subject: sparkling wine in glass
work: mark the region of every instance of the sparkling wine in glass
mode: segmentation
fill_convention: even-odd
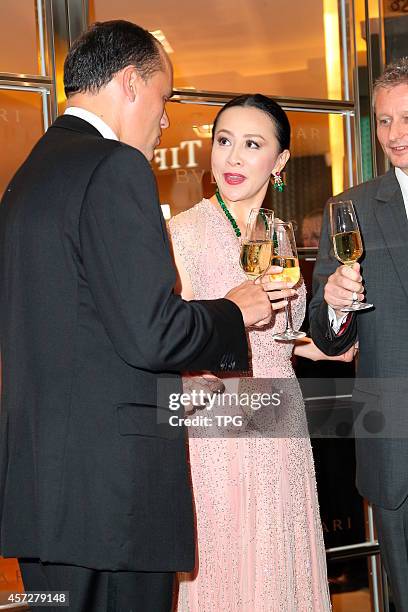
[[[354,263],[360,259],[363,253],[363,245],[358,222],[354,207],[351,200],[330,202],[330,215],[331,231],[335,256],[342,264],[352,267]],[[362,303],[357,299],[353,299],[351,305],[341,308],[341,312],[350,312],[372,308],[374,304]]]
[[[274,250],[271,263],[273,265],[281,266],[283,269],[281,273],[271,275],[270,279],[295,284],[300,281],[300,270],[296,244],[293,227],[291,222],[286,222],[280,221],[275,223],[274,242]],[[307,336],[304,332],[294,330],[292,326],[291,319],[290,302],[285,306],[286,322],[286,328],[284,332],[273,334],[274,340],[288,341],[295,340]]]
[[[273,244],[274,213],[271,209],[259,208],[250,210],[250,212],[244,237],[241,244],[240,265],[250,280],[254,280],[259,277],[269,268],[271,260]]]

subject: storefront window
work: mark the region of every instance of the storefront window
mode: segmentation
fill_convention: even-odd
[[[405,0],[383,0],[384,28],[385,41],[386,63],[394,61],[402,57],[408,56],[408,39],[407,35],[408,29],[408,2]]]
[[[32,75],[41,73],[39,65],[39,50],[37,38],[36,13],[36,2],[32,0],[1,0],[0,5],[0,72],[29,74]]]
[[[328,567],[328,573],[331,598],[333,612],[343,612],[347,611],[370,612],[373,610],[378,610],[378,604],[374,607],[374,597],[378,597],[372,590],[371,558],[358,558],[356,559],[350,559],[330,563]]]
[[[151,31],[163,35],[174,66],[175,88],[202,91],[259,92],[275,96],[330,99],[346,99],[348,95],[343,82],[344,65],[347,49],[346,17],[342,20],[341,6],[347,8],[348,3],[335,0],[309,0],[305,2],[286,2],[282,0],[267,2],[248,0],[238,3],[233,0],[225,0],[221,3],[216,0],[196,3],[186,2],[176,3],[163,0],[154,0],[149,3],[135,3],[128,0],[90,0],[90,22],[121,18],[136,22]]]
[[[34,145],[44,132],[42,98],[41,94],[36,92],[15,90],[0,89],[0,142],[7,143],[1,150],[0,177],[0,195],[2,195],[9,181],[17,169],[27,156]]]

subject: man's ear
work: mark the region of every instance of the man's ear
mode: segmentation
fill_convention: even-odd
[[[126,96],[130,102],[134,102],[137,96],[140,78],[137,73],[134,67],[130,65],[123,69],[121,77],[121,84],[124,92]]]

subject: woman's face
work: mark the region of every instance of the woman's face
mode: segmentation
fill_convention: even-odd
[[[264,196],[272,172],[280,171],[286,162],[289,152],[279,153],[279,145],[272,120],[264,112],[252,107],[233,107],[226,110],[221,114],[217,123],[211,158],[212,170],[219,189],[225,199],[234,202],[255,199],[258,194]]]

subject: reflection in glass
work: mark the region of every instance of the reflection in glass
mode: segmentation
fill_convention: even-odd
[[[0,5],[0,72],[7,72],[20,73],[34,75],[41,74],[39,63],[39,52],[37,38],[36,13],[35,8],[36,2],[33,0],[1,0]]]
[[[320,233],[321,213],[327,199],[333,195],[334,189],[338,193],[349,186],[347,163],[350,154],[346,155],[346,145],[345,128],[346,118],[342,115],[293,111],[288,113],[292,129],[291,148],[291,158],[285,170],[285,189],[283,194],[269,188],[266,199],[278,218],[290,219],[297,230],[296,238],[298,246],[316,246],[316,240],[312,243],[308,242],[307,235],[310,228],[305,227],[306,223],[305,217],[310,214],[313,218],[309,223],[313,228],[313,234]]]
[[[356,69],[359,85],[360,119],[361,157],[361,173],[362,181],[370,180],[373,176],[373,160],[371,134],[371,121],[370,117],[371,107],[371,93],[367,62],[368,57],[367,46],[366,5],[365,0],[355,0],[354,5],[355,22],[354,24],[356,39],[356,56],[357,62]],[[374,25],[370,22],[371,27]]]
[[[7,147],[2,147],[1,151],[0,174],[0,197],[11,178],[31,150],[33,146],[43,133],[42,97],[40,93],[14,90],[6,90],[0,89],[0,142],[7,143]]]
[[[11,593],[23,593],[24,589],[21,574],[17,560],[9,558],[5,559],[0,556],[0,609],[6,609],[11,610],[9,605],[10,601],[9,597]]]
[[[383,0],[384,27],[386,63],[390,63],[408,55],[408,39],[407,35],[408,29],[408,6],[406,0],[399,0],[393,1],[387,0]]]
[[[342,68],[341,57],[339,13],[337,0],[323,0],[324,22],[325,50],[326,67],[327,95],[328,99],[336,99],[340,100],[342,97]],[[335,136],[336,126],[330,126],[330,135],[332,147],[333,147],[332,132]],[[330,116],[330,123],[335,123],[336,116]]]
[[[90,21],[101,21],[118,18],[131,20],[151,31],[161,30],[173,50],[171,58],[174,65],[175,88],[196,89],[200,91],[259,92],[277,96],[328,99],[342,99],[345,95],[342,84],[342,63],[339,4],[337,0],[310,0],[302,2],[243,0],[238,4],[232,0],[174,4],[161,0],[151,3],[131,3],[127,0],[91,0],[90,5]]]
[[[354,438],[335,439],[331,438],[313,438],[312,444],[315,466],[320,510],[323,528],[323,532],[326,548],[334,548],[356,544],[366,541],[364,510],[364,503],[355,486],[355,461]]]
[[[305,400],[306,412],[314,457],[320,512],[326,549],[330,549],[362,543],[369,539],[369,534],[366,530],[365,508],[363,499],[356,488],[355,479],[356,472],[355,441],[352,434],[354,417],[351,395],[354,384],[354,365],[332,361],[314,362],[297,358],[295,365],[295,371],[300,383]],[[305,276],[306,286],[310,294],[310,276]]]
[[[208,197],[214,194],[216,186],[210,170],[211,138],[211,131],[212,123],[218,107],[211,106],[183,104],[171,102],[166,106],[170,121],[170,127],[163,132],[160,146],[155,152],[152,166],[158,180],[161,203],[170,205],[172,215],[189,208],[204,197]]]
[[[370,582],[370,558],[359,558],[355,559],[328,562],[328,574],[331,597],[333,612],[344,612],[349,611],[368,612],[372,612],[372,588]]]

